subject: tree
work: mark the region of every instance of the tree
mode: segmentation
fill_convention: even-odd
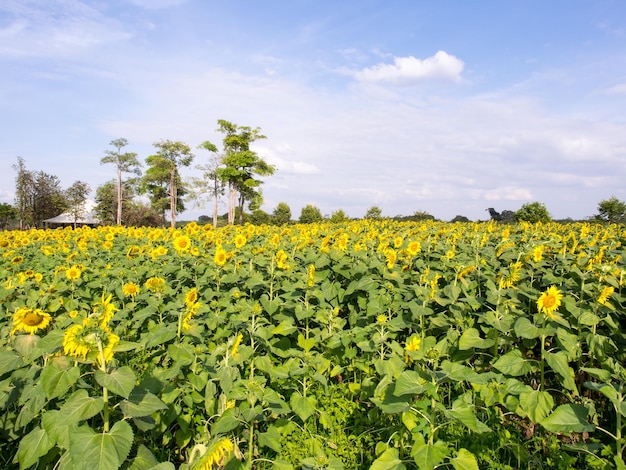
[[[163,213],[163,223],[165,219],[165,213],[169,205],[170,221],[171,227],[174,228],[176,223],[176,214],[184,209],[182,198],[186,192],[179,173],[180,167],[188,167],[193,160],[194,156],[189,146],[179,141],[173,142],[169,140],[153,143],[158,150],[157,154],[147,157],[146,162],[149,166],[143,178],[142,191],[150,193],[152,207]]]
[[[65,191],[65,196],[68,207],[68,211],[72,217],[74,229],[77,225],[77,221],[85,216],[86,211],[85,204],[87,197],[91,190],[90,186],[86,183],[81,181],[76,181]]]
[[[198,147],[208,150],[211,154],[208,164],[195,166],[198,170],[202,171],[202,177],[191,177],[189,198],[198,202],[202,202],[202,195],[207,194],[212,198],[214,203],[213,218],[213,226],[217,228],[219,198],[224,194],[225,187],[224,183],[220,177],[218,170],[220,166],[222,158],[218,153],[217,147],[209,141],[205,141]]]
[[[346,214],[342,209],[339,209],[331,213],[330,222],[333,223],[340,223],[344,222],[348,220],[348,218]]]
[[[12,166],[17,173],[16,178],[15,206],[18,213],[20,230],[22,230],[28,225],[32,224],[33,218],[34,176],[32,172],[27,170],[25,162],[23,158],[17,156],[17,163]]]
[[[292,215],[291,210],[288,204],[284,202],[280,202],[276,207],[273,212],[272,217],[272,223],[275,225],[281,225],[289,223],[291,220]]]
[[[515,219],[520,222],[537,223],[546,223],[552,220],[550,215],[546,207],[543,203],[537,202],[533,202],[524,204],[515,214]]]
[[[271,215],[260,209],[256,209],[251,212],[248,219],[251,224],[258,225],[265,225],[270,223],[272,219]]]
[[[32,196],[32,222],[35,227],[42,227],[44,220],[58,215],[67,209],[67,203],[65,199],[65,195],[62,189],[60,179],[56,176],[40,171],[34,174],[34,184]]]
[[[610,199],[599,201],[598,208],[599,213],[596,217],[597,219],[611,223],[626,223],[626,203],[613,196]]]
[[[20,230],[30,226],[41,227],[44,220],[58,215],[66,209],[66,202],[59,178],[41,171],[36,172],[27,170],[24,159],[18,156],[18,163],[12,167],[17,171],[16,180],[16,187],[15,206],[18,213]]]
[[[117,223],[118,198],[117,197],[118,188],[116,180],[111,180],[96,188],[94,213],[95,212],[101,224],[112,225]],[[128,209],[132,204],[132,200],[135,195],[136,191],[135,185],[133,180],[126,180],[122,182],[124,195],[122,207],[122,215],[121,219],[126,225],[131,225],[127,219]]]
[[[497,212],[494,208],[489,208],[485,209],[490,213],[491,220],[498,222],[511,223],[515,222],[516,218],[516,213],[509,210],[505,210],[501,213]]]
[[[466,217],[461,215],[457,215],[449,222],[453,223],[460,222],[465,222],[463,223],[470,222],[470,220]]]
[[[299,220],[300,223],[304,224],[320,222],[324,219],[323,218],[320,209],[313,205],[308,204],[301,209],[301,214]]]
[[[227,183],[229,191],[228,204],[228,224],[234,224],[236,206],[239,210],[239,224],[243,223],[244,205],[245,201],[250,201],[258,208],[262,200],[262,196],[259,187],[262,182],[257,176],[270,176],[274,174],[275,168],[259,157],[257,153],[250,149],[250,144],[255,141],[266,137],[260,133],[260,128],[253,129],[247,126],[241,126],[219,119],[217,131],[224,134],[223,143],[224,155],[221,161],[223,165],[218,171],[218,175],[221,180]]]
[[[124,195],[124,187],[122,179],[123,173],[132,173],[138,176],[142,175],[140,169],[141,164],[137,158],[137,154],[133,152],[120,153],[122,148],[129,144],[125,138],[120,138],[109,142],[117,149],[113,151],[111,150],[106,150],[106,156],[101,159],[100,164],[113,164],[116,166],[117,178],[117,195],[116,199],[117,205],[117,210],[116,223],[120,226],[122,219],[122,207]]]
[[[140,202],[129,201],[124,210],[124,215],[127,226],[143,226],[156,227],[160,225],[162,221],[162,215],[153,208],[146,205]]]
[[[18,214],[18,212],[15,207],[7,203],[0,203],[0,229],[6,229],[9,225],[10,221],[16,218]]]
[[[365,219],[376,220],[381,220],[382,218],[382,210],[377,206],[371,206],[366,212],[364,217]]]

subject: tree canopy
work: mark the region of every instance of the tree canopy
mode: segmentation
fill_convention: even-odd
[[[552,220],[550,215],[546,207],[543,203],[537,202],[533,202],[524,204],[515,214],[516,220],[520,222],[537,223],[546,223]]]
[[[599,202],[597,219],[611,223],[626,223],[626,202],[621,201],[617,197],[613,196],[610,198]]]
[[[258,177],[274,175],[275,167],[269,164],[254,151],[250,149],[250,144],[260,139],[265,139],[259,128],[253,128],[246,126],[240,126],[225,120],[219,119],[217,131],[224,134],[223,141],[224,154],[221,160],[222,166],[217,170],[219,178],[227,184],[229,189],[228,209],[228,223],[233,225],[235,216],[235,207],[239,209],[239,224],[243,223],[244,205],[247,200],[253,205],[252,209],[258,209],[262,200],[262,194],[260,188],[262,182]]]
[[[131,173],[140,176],[141,172],[140,168],[141,164],[137,158],[137,154],[133,152],[128,152],[122,153],[121,149],[129,144],[125,138],[119,138],[109,143],[114,146],[116,150],[108,150],[105,152],[106,156],[101,159],[100,164],[114,164],[116,168],[117,179],[116,212],[116,223],[121,225],[122,217],[122,210],[124,195],[123,173]]]

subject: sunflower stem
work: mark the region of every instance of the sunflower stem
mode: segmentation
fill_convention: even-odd
[[[108,391],[107,387],[103,387],[103,428],[104,432],[109,432],[109,418],[108,395]],[[106,359],[104,353],[101,340],[98,338],[97,342],[99,353],[99,368],[103,373],[107,373],[106,363]]]
[[[544,335],[541,335],[541,362],[539,366],[541,371],[541,391],[543,391],[544,385],[543,378],[544,380],[544,358],[546,351],[546,335],[542,334]]]

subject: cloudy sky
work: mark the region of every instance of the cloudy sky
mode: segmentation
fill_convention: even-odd
[[[57,175],[65,188],[80,179],[95,188],[115,176],[114,166],[99,164],[111,141],[124,136],[142,161],[156,150],[152,144],[162,139],[181,140],[195,149],[194,165],[208,163],[209,153],[196,147],[207,139],[221,147],[221,135],[216,132],[218,118],[260,129],[268,137],[253,148],[278,170],[264,182],[265,210],[271,213],[279,202],[289,203],[295,219],[304,205],[315,204],[325,215],[342,208],[351,217],[360,217],[375,204],[388,216],[426,211],[445,221],[462,214],[473,220],[489,218],[485,208],[516,210],[526,202],[541,201],[555,218],[584,218],[597,213],[597,203],[613,195],[626,201],[626,1],[619,0],[441,0],[228,0],[1,0],[0,11],[0,202],[13,202],[16,157],[24,158],[27,168]],[[180,218],[189,220],[211,212],[211,205],[187,210]]]

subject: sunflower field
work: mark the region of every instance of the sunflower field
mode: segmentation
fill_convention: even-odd
[[[413,223],[384,220],[276,226],[232,226],[216,229],[191,223],[177,230],[115,227],[0,232],[0,464],[1,468],[107,469],[373,469],[623,469],[626,440],[626,290],[626,228],[622,225],[577,224]]]

